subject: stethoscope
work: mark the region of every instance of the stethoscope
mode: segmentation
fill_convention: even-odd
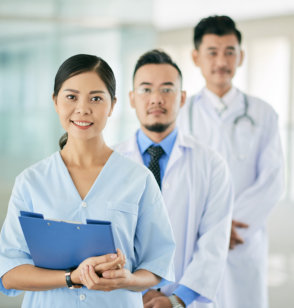
[[[242,160],[246,159],[247,155],[246,153],[248,149],[249,148],[241,150],[240,149],[238,145],[237,146],[238,142],[237,134],[236,132],[238,124],[246,120],[251,125],[252,131],[251,129],[251,134],[253,134],[254,129],[256,125],[256,123],[253,118],[249,114],[249,107],[248,96],[242,92],[243,96],[243,104],[244,106],[243,113],[236,117],[233,122],[233,126],[231,132],[231,142],[232,148],[238,160]],[[194,106],[196,102],[200,100],[201,96],[201,94],[199,94],[194,98],[189,107],[189,130],[192,135],[194,134],[193,129],[193,116]],[[242,145],[241,148],[243,148]]]
[[[249,107],[248,97],[244,92],[243,94],[243,100],[244,108],[243,113],[235,118],[233,122],[234,127],[236,127],[242,120],[246,120],[250,122],[250,123],[253,128],[256,124],[253,118],[249,115],[248,111]],[[201,98],[201,94],[200,94],[195,97],[193,103],[192,101],[189,107],[189,130],[192,135],[193,133],[193,112],[195,103]]]

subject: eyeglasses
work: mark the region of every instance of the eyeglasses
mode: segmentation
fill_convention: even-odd
[[[175,94],[179,90],[176,88],[171,86],[167,86],[158,88],[154,88],[145,86],[136,87],[134,91],[138,94],[144,96],[149,96],[153,94],[158,91],[163,96],[170,96]]]

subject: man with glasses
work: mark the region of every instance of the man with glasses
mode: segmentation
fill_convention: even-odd
[[[132,139],[122,144],[118,145],[116,149],[134,160],[147,166],[153,173],[161,189],[174,232],[176,243],[175,265],[176,283],[163,282],[161,288],[156,290],[147,290],[143,298],[145,308],[160,307],[158,308],[181,307],[197,308],[214,301],[223,273],[227,255],[230,234],[231,210],[233,191],[227,166],[218,154],[196,143],[193,137],[184,135],[176,129],[176,120],[180,109],[185,103],[186,95],[182,88],[182,74],[178,67],[166,53],[158,50],[152,50],[141,56],[137,62],[133,76],[133,89],[129,95],[131,105],[135,110],[140,123],[140,128]]]
[[[266,221],[269,214],[280,198],[283,190],[283,156],[281,148],[278,126],[278,118],[271,106],[259,99],[248,95],[233,86],[232,81],[237,69],[242,63],[244,55],[241,46],[241,33],[236,27],[234,22],[229,16],[210,16],[201,20],[194,29],[194,42],[195,48],[192,54],[195,65],[200,68],[201,72],[205,79],[206,85],[199,93],[189,98],[179,117],[179,129],[187,133],[192,133],[200,143],[211,147],[222,155],[226,160],[230,169],[234,185],[235,196],[230,244],[230,249],[225,276],[219,296],[218,307],[225,308],[268,308],[266,279],[267,267],[267,248]]]

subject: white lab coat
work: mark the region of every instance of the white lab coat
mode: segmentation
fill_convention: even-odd
[[[210,300],[214,300],[222,277],[227,256],[230,229],[230,225],[233,196],[232,186],[229,171],[224,161],[217,153],[199,145],[191,136],[184,136],[179,132],[170,156],[162,182],[162,193],[169,215],[176,241],[175,270],[176,282],[184,285],[197,292],[203,297]],[[144,164],[137,145],[136,136],[129,141],[117,146],[116,150],[138,162]],[[167,295],[171,295],[177,284],[172,284],[161,289]],[[188,308],[203,307],[195,301]]]
[[[235,88],[235,94],[226,111],[220,117],[216,112],[213,106],[208,100],[203,91],[188,99],[180,114],[178,122],[181,131],[192,132],[199,142],[210,146],[221,154],[227,161],[233,178],[235,193],[235,198],[233,214],[233,219],[247,223],[250,227],[246,229],[240,229],[240,235],[245,239],[245,244],[239,245],[229,253],[224,282],[220,291],[217,307],[226,308],[268,308],[267,297],[266,277],[267,269],[267,241],[265,223],[270,212],[281,196],[284,184],[283,167],[283,159],[278,128],[278,117],[272,108],[266,103],[254,97],[247,96],[249,105],[248,114],[254,119],[255,125],[251,125],[249,121],[242,119],[237,125],[233,124],[235,118],[244,113],[244,94]],[[192,119],[192,128],[189,120]]]

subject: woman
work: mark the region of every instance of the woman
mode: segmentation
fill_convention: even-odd
[[[61,123],[67,134],[61,142],[61,151],[56,153],[27,169],[17,177],[10,201],[7,216],[1,232],[0,245],[0,275],[2,283],[0,290],[9,295],[16,294],[18,289],[27,291],[22,306],[30,308],[39,307],[102,307],[143,307],[140,291],[157,284],[161,278],[173,280],[172,261],[174,245],[170,226],[158,186],[150,172],[145,168],[112,151],[105,143],[102,134],[103,130],[116,102],[115,93],[115,80],[112,70],[104,60],[95,56],[87,55],[76,55],[66,60],[59,69],[55,78],[53,98],[55,108]],[[65,220],[84,221],[88,218],[100,220],[108,220],[112,222],[115,240],[118,250],[117,254],[88,258],[69,274],[61,270],[50,270],[34,266],[18,220],[21,210],[42,213],[45,217]],[[72,284],[77,287],[84,286],[73,290],[66,288]]]

